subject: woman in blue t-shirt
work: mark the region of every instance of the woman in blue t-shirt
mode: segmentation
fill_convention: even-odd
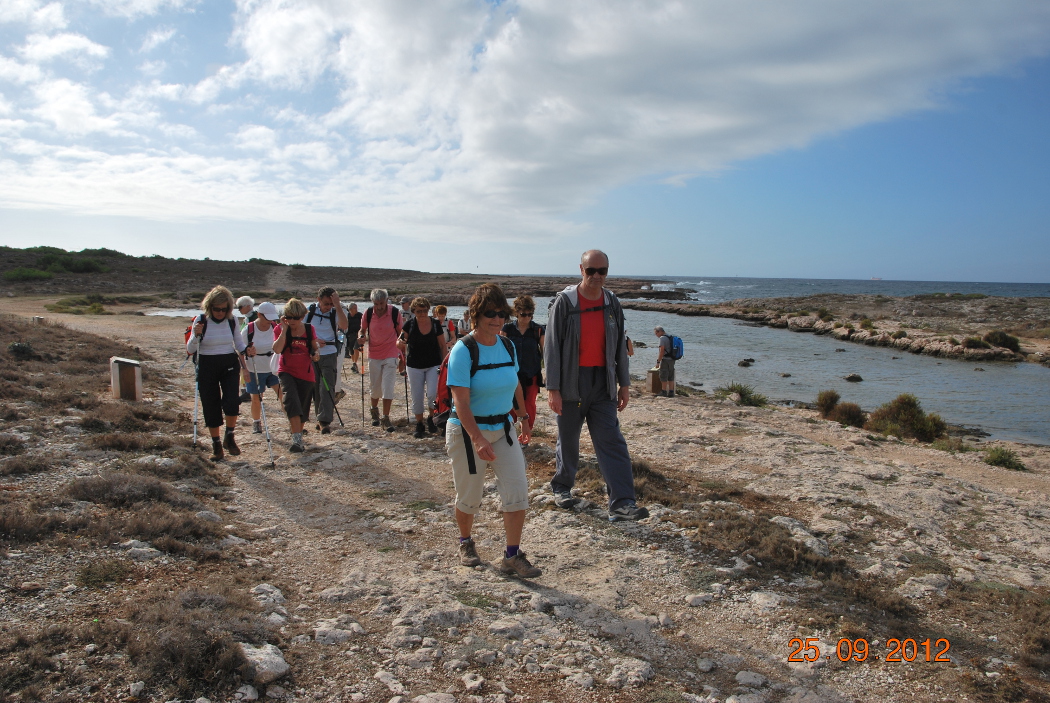
[[[542,572],[531,564],[519,548],[528,502],[526,467],[521,445],[530,439],[530,419],[526,413],[521,416],[521,434],[516,438],[512,430],[510,413],[514,406],[524,407],[524,398],[518,379],[518,363],[513,343],[499,334],[510,313],[506,297],[497,284],[482,284],[470,299],[468,313],[475,330],[455,344],[449,358],[447,382],[453,396],[453,406],[446,437],[446,449],[452,461],[454,485],[457,493],[455,514],[460,533],[460,564],[472,567],[481,564],[471,533],[474,516],[482,505],[485,470],[492,467],[502,504],[507,543],[504,557],[498,566],[500,572],[528,578],[540,576]]]

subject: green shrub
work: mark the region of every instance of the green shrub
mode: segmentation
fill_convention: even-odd
[[[99,248],[91,249],[85,248],[80,251],[79,254],[85,256],[96,256],[108,258],[131,258],[130,255],[114,250],[106,248]]]
[[[931,446],[936,449],[952,453],[959,452],[971,452],[976,450],[968,445],[961,439],[957,437],[946,437],[933,442]]]
[[[947,425],[937,414],[924,412],[917,398],[911,394],[901,394],[894,400],[881,406],[872,412],[865,426],[868,430],[888,435],[914,438],[921,441],[930,442],[945,434]]]
[[[290,265],[290,267],[296,269],[303,269],[307,267],[306,265],[299,263],[294,263]]]
[[[818,309],[817,314],[820,319],[825,322],[829,321],[834,318],[832,314],[826,307],[822,307]]]
[[[908,335],[905,330],[898,330],[892,334],[891,337],[896,340],[897,339],[906,338]]]
[[[248,263],[250,263],[267,266],[282,266],[284,265],[277,261],[261,258],[253,257],[248,260]]]
[[[953,337],[949,337],[947,341],[950,344],[954,346],[959,346],[960,344],[959,340],[957,338]]]
[[[840,322],[836,322],[833,324],[833,328],[836,329],[843,327],[843,324]]]
[[[726,398],[734,394],[738,394],[741,399],[736,404],[741,405],[758,407],[766,405],[769,401],[766,397],[756,392],[753,386],[734,382],[727,385],[718,387],[714,389],[715,398]]]
[[[841,398],[837,391],[829,389],[819,392],[817,397],[816,404],[820,412],[822,417],[827,418]]]
[[[962,346],[968,349],[989,349],[992,345],[978,337],[974,336],[970,337],[967,337],[963,342]]]
[[[8,344],[8,352],[17,360],[23,361],[35,358],[36,354],[30,342],[26,341],[15,341]]]
[[[874,330],[874,324],[872,320],[868,318],[862,318],[859,324],[861,328],[867,330]]]
[[[1019,339],[1000,330],[993,330],[984,335],[983,341],[993,346],[1006,348],[1015,352],[1020,352]]]
[[[9,270],[4,273],[5,280],[12,281],[24,281],[52,279],[53,273],[32,268],[21,267]]]
[[[1026,467],[1015,452],[1007,447],[997,446],[989,448],[984,458],[985,463],[991,465],[1013,470],[1024,471]]]
[[[854,403],[845,402],[836,405],[827,416],[827,419],[837,422],[844,426],[848,426],[860,428],[864,426],[867,419],[866,415],[858,405]]]

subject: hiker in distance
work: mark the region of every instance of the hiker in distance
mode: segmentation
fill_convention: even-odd
[[[336,383],[339,372],[341,346],[338,339],[339,332],[345,332],[348,326],[345,310],[340,303],[338,293],[333,287],[325,286],[318,291],[316,301],[308,307],[304,324],[312,325],[314,337],[320,342],[320,359],[317,363],[321,378],[316,378],[315,393],[315,406],[317,410],[317,428],[323,434],[331,433],[330,427],[334,414]],[[306,406],[306,420],[309,421],[309,407]]]
[[[279,356],[277,370],[283,394],[284,409],[289,421],[293,440],[290,452],[301,452],[305,450],[303,439],[303,427],[307,419],[310,400],[314,393],[316,377],[315,370],[319,357],[320,340],[315,337],[313,326],[305,324],[303,320],[308,313],[306,306],[298,298],[291,298],[286,304],[281,318],[279,335],[273,345],[273,352]]]
[[[362,352],[363,346],[359,339],[360,328],[363,315],[359,312],[357,303],[352,303],[348,306],[347,317],[348,325],[345,334],[346,343],[352,346],[351,361],[352,361],[351,370],[355,374],[360,373],[358,362]]]
[[[514,300],[513,306],[515,321],[507,321],[501,333],[515,343],[520,369],[518,375],[525,397],[524,410],[529,417],[530,431],[534,427],[537,413],[536,401],[539,390],[543,383],[541,369],[544,341],[544,328],[534,322],[535,302],[531,296],[521,295]]]
[[[411,301],[410,307],[413,317],[405,322],[397,344],[398,348],[406,354],[406,365],[412,400],[412,408],[416,421],[414,437],[421,440],[427,431],[434,435],[437,431],[432,412],[437,393],[438,369],[446,353],[445,340],[437,321],[429,316],[430,304],[425,297],[417,297]],[[424,391],[426,398],[426,407],[429,411],[424,426]]]
[[[671,338],[665,331],[663,327],[658,326],[653,330],[659,341],[657,363],[662,389],[660,397],[675,397],[675,359],[673,353],[673,343]]]
[[[446,450],[452,462],[454,487],[456,491],[455,515],[460,534],[460,564],[471,567],[482,564],[471,535],[474,516],[482,506],[486,469],[492,468],[501,500],[507,545],[498,567],[501,572],[527,578],[538,577],[543,573],[528,561],[520,545],[528,502],[526,466],[521,444],[529,442],[531,430],[528,415],[522,417],[520,437],[514,437],[509,413],[515,403],[521,408],[524,400],[517,374],[518,368],[514,345],[499,334],[510,313],[504,292],[495,284],[482,284],[469,300],[468,313],[475,326],[473,334],[457,342],[449,356],[447,371],[447,384],[452,394],[453,404],[447,427]]]
[[[234,299],[231,292],[223,286],[216,286],[203,298],[201,306],[202,314],[195,318],[190,338],[187,342],[187,354],[198,354],[197,381],[204,418],[212,440],[212,460],[223,460],[225,450],[232,456],[241,454],[234,437],[239,411],[239,384],[241,363],[240,354],[254,355],[254,350],[248,348],[237,331],[233,313]],[[224,439],[219,440],[219,432],[225,421]]]
[[[253,434],[261,434],[263,430],[261,418],[261,409],[262,397],[266,389],[273,388],[280,403],[282,396],[279,378],[271,369],[270,362],[273,355],[273,344],[279,332],[276,325],[278,318],[276,306],[271,302],[264,302],[258,306],[256,319],[241,330],[241,336],[246,348],[254,348],[254,355],[248,358],[242,373],[246,391],[250,394],[251,404],[251,414],[253,421]]]
[[[581,282],[562,291],[552,300],[549,311],[544,358],[547,375],[548,404],[557,417],[556,472],[550,483],[558,507],[571,508],[579,501],[571,495],[579,464],[579,441],[582,425],[586,420],[601,472],[608,489],[609,520],[637,520],[648,517],[648,510],[637,506],[630,455],[618,421],[617,412],[626,408],[629,400],[630,380],[623,312],[617,297],[603,286],[610,268],[607,255],[599,250],[589,250],[582,255],[580,264]]]
[[[369,297],[374,305],[365,311],[361,327],[360,341],[368,344],[372,426],[381,426],[388,432],[394,431],[389,415],[394,395],[400,352],[396,344],[402,329],[403,320],[398,310],[389,304],[388,295],[386,289],[373,289]],[[381,398],[383,402],[382,419],[379,413],[379,402]]]

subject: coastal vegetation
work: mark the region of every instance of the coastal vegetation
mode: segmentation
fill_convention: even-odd
[[[886,435],[892,435],[903,438],[913,438],[923,442],[931,442],[945,434],[947,426],[943,419],[935,413],[927,413],[923,410],[919,401],[914,395],[905,393],[900,395],[892,401],[881,406],[872,412],[865,426],[866,429]]]
[[[764,406],[768,404],[767,396],[757,393],[754,387],[750,385],[736,382],[714,388],[714,394],[716,398],[727,398],[732,400],[739,405],[758,407]]]
[[[840,403],[840,396],[836,390],[826,390],[820,392],[817,397],[816,404],[823,418],[833,421],[845,426],[863,428],[868,418],[858,404],[848,402]]]
[[[996,346],[1006,348],[1016,352],[1020,352],[1019,339],[1000,330],[993,330],[984,335],[983,341],[992,346]]]
[[[1007,447],[999,446],[995,446],[988,449],[984,458],[984,462],[990,465],[1013,470],[1022,471],[1026,470],[1026,466],[1020,459],[1015,451]]]

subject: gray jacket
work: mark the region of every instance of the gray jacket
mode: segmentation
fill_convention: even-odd
[[[555,297],[550,308],[544,352],[547,389],[561,392],[564,401],[579,401],[581,397],[579,386],[579,354],[580,332],[579,297],[577,285],[568,287]],[[623,311],[615,294],[603,287],[606,354],[607,386],[611,399],[615,400],[618,386],[630,386],[629,364],[624,327]]]

